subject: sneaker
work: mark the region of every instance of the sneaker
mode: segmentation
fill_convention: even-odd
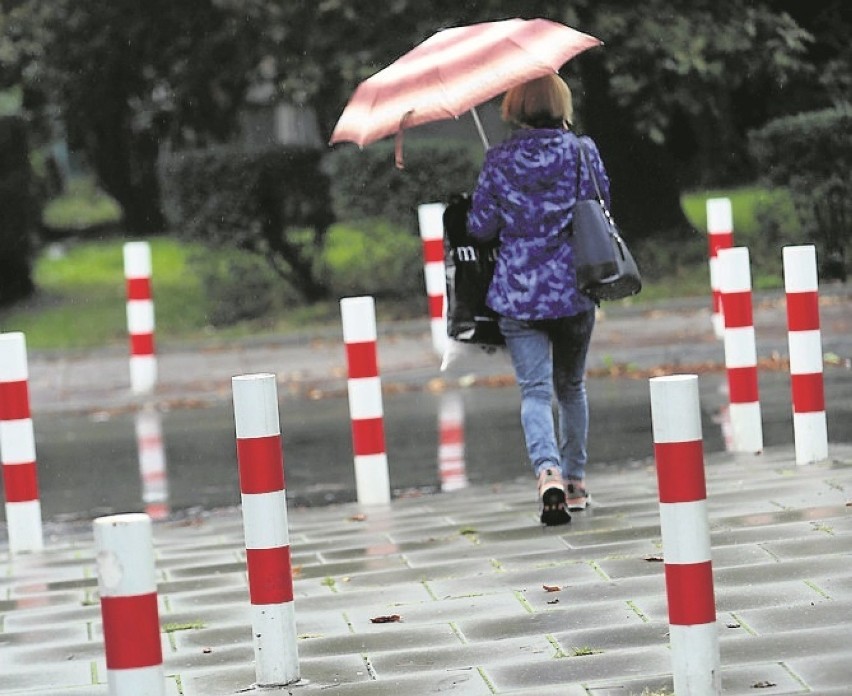
[[[585,482],[582,480],[569,480],[566,486],[566,505],[568,509],[573,511],[584,510],[590,501],[590,496],[585,487]]]
[[[538,488],[541,510],[540,520],[543,525],[554,526],[568,523],[572,519],[566,508],[566,498],[564,484],[560,471],[554,468],[547,468],[540,471],[538,482]]]

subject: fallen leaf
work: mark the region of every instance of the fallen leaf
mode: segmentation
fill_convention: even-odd
[[[766,688],[771,688],[777,686],[777,684],[767,681],[761,681],[753,684],[751,688],[759,689]]]
[[[547,601],[547,604],[551,605],[559,603],[559,599],[557,598],[555,598],[552,600]]]
[[[366,521],[368,516],[364,513],[358,513],[350,516],[348,521],[359,522]]]
[[[212,648],[206,647],[207,648],[203,648],[202,652],[205,654],[209,654],[213,652]]]
[[[560,586],[552,585],[543,585],[543,589],[547,592],[557,592],[561,591],[562,588]]]
[[[664,558],[661,556],[649,556],[644,558],[644,560],[648,562],[664,562]]]
[[[370,621],[375,624],[388,623],[401,622],[401,617],[397,613],[392,615],[382,616],[371,618]]]

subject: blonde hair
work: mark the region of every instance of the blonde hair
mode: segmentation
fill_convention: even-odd
[[[522,126],[542,128],[552,128],[573,124],[573,103],[570,88],[558,74],[554,73],[517,85],[507,91],[502,102],[501,112],[504,120]]]

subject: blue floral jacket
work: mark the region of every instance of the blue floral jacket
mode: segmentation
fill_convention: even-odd
[[[487,295],[487,305],[499,314],[521,320],[548,319],[574,315],[593,308],[593,302],[577,289],[572,250],[564,230],[571,221],[577,193],[577,159],[580,155],[578,135],[562,129],[519,129],[505,141],[488,150],[474,193],[468,219],[468,234],[482,242],[499,238],[500,247],[493,279]],[[582,139],[605,201],[609,206],[609,181],[596,146],[589,137]],[[586,166],[581,163],[579,194],[580,200],[596,198],[595,190]]]

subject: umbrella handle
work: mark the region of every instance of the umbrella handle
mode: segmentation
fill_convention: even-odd
[[[476,107],[471,107],[470,112],[473,118],[478,132],[482,141],[483,145],[486,151],[490,146],[490,144],[478,114]]]

